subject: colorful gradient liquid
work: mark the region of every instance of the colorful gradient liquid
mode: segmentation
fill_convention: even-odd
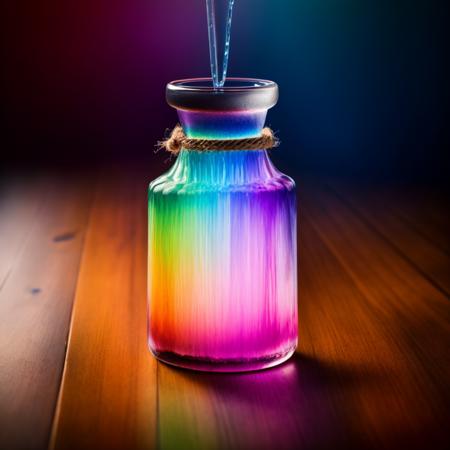
[[[151,183],[149,189],[149,253],[148,257],[149,295],[149,347],[159,359],[177,365],[201,370],[234,371],[255,370],[275,365],[291,357],[297,344],[296,204],[294,181],[274,168],[266,151],[218,151],[202,152],[182,150],[173,166],[168,172]],[[178,111],[184,130],[190,136],[207,138],[242,137],[259,135],[266,112],[200,113]]]

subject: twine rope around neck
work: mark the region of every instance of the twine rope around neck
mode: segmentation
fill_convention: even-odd
[[[187,150],[206,151],[216,151],[225,150],[230,151],[253,150],[261,150],[273,148],[279,146],[279,141],[275,136],[272,130],[268,127],[263,128],[261,135],[253,138],[233,139],[203,139],[187,138],[182,128],[178,123],[172,131],[168,139],[158,142],[158,148],[163,149],[173,154],[178,154],[183,149]]]

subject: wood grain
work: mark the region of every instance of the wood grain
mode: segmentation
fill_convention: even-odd
[[[446,381],[450,375],[450,350],[449,346],[450,328],[450,304],[444,294],[432,284],[405,258],[392,248],[378,233],[374,233],[349,207],[340,201],[327,189],[305,186],[304,191],[304,209],[320,237],[343,267],[366,299],[373,311],[373,321],[386,330],[386,343],[392,348],[398,348],[395,361],[404,365],[404,370],[392,379],[389,397],[384,396],[379,404],[366,401],[366,411],[375,428],[374,436],[380,440],[389,433],[396,436],[400,445],[402,437],[413,437],[411,444],[415,447],[427,446],[444,447],[449,441],[449,434],[445,426],[449,414],[450,394]],[[385,354],[379,354],[379,367],[389,367],[392,358]],[[365,342],[361,340],[361,351],[373,351],[365,346]],[[398,405],[397,412],[393,408]]]
[[[51,448],[60,449],[123,449],[152,448],[155,440],[156,412],[156,361],[150,356],[146,343],[146,185],[124,180],[119,173],[113,173],[108,177],[104,177],[98,187],[88,229],[79,277],[70,334],[69,345],[59,402],[54,424]]]
[[[405,220],[400,213],[402,202],[398,200],[395,188],[389,189],[385,187],[354,185],[348,182],[336,181],[328,181],[327,184],[340,199],[345,204],[371,228],[388,242],[395,251],[405,258],[426,278],[448,297],[450,296],[450,256],[440,242],[430,238],[418,228],[411,226],[410,222],[424,224],[433,222],[425,217],[427,213],[425,208],[415,211],[409,208],[409,220]],[[433,216],[439,217],[439,222],[444,228],[445,214],[440,216],[434,211]],[[420,198],[420,188],[415,193],[410,191],[412,198]],[[446,225],[446,229],[450,231],[450,219]],[[435,208],[434,210],[441,210],[442,208]],[[434,232],[433,236],[440,235]]]
[[[89,186],[69,178],[64,180],[59,177],[45,178],[12,180],[1,202],[0,235],[2,278],[0,296],[0,448],[11,449],[19,448],[40,449],[47,447],[62,371],[71,310],[86,223],[90,204]],[[64,235],[66,239],[58,239]]]
[[[22,248],[25,244],[30,231],[33,227],[36,216],[50,188],[50,183],[41,177],[33,180],[26,181],[24,177],[14,177],[3,181],[0,187],[0,246],[1,250],[0,267],[0,287],[4,284],[17,258],[20,256]]]
[[[408,227],[414,230],[425,238],[434,243],[444,250],[449,256],[450,252],[450,236],[449,232],[450,216],[448,208],[449,196],[448,188],[442,186],[430,184],[417,184],[393,183],[381,185],[371,183],[370,190],[377,190],[377,194],[388,200],[391,208],[398,216],[402,220],[406,223]]]
[[[447,448],[450,438],[447,424],[450,413],[450,303],[447,298],[449,266],[445,232],[446,214],[442,196],[423,191],[417,205],[405,198],[405,190],[382,187],[376,191],[339,182],[300,181],[299,218],[299,349],[288,363],[270,370],[246,374],[210,374],[185,371],[158,363],[148,352],[146,342],[146,189],[150,177],[137,170],[123,176],[121,171],[107,171],[97,185],[88,219],[89,193],[84,183],[39,182],[28,196],[21,183],[8,185],[0,205],[0,242],[3,250],[0,267],[0,355],[1,448],[46,448],[58,389],[59,395],[50,444],[51,449],[256,449]],[[71,301],[75,297],[62,385],[60,381]],[[75,293],[75,282],[85,226],[86,230]],[[389,200],[382,190],[391,193]]]

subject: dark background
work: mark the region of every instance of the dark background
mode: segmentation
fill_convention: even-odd
[[[268,122],[278,133],[284,145],[272,155],[278,166],[285,171],[419,179],[444,179],[447,173],[446,153],[449,146],[448,115],[448,75],[445,65],[448,55],[448,21],[443,2],[421,0],[235,0],[229,75],[269,78],[280,84],[280,102],[268,115]],[[174,79],[209,75],[205,0],[24,0],[2,2],[2,103],[5,113],[2,152],[3,167],[89,166],[121,161],[159,165],[165,158],[163,154],[154,155],[154,144],[176,121],[176,113],[164,103],[165,83]]]

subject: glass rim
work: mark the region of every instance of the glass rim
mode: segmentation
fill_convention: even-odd
[[[212,84],[212,78],[204,77],[199,78],[190,78],[171,81],[167,86],[174,90],[192,91],[223,92],[255,90],[256,89],[272,89],[276,87],[276,83],[270,80],[254,78],[232,77],[228,77],[225,82],[225,85],[219,88],[214,88]]]
[[[205,78],[193,78],[176,80],[167,84],[166,89],[166,99],[169,105],[177,109],[205,111],[222,111],[257,110],[268,109],[275,105],[278,99],[278,85],[274,82],[269,80],[254,78],[228,77],[224,86],[216,89],[213,87],[211,78],[203,77]]]

